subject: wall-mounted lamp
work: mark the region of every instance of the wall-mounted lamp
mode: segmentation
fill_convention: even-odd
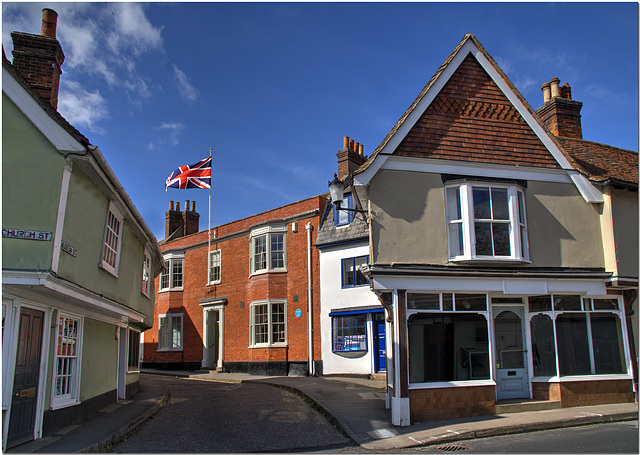
[[[333,180],[328,182],[329,190],[332,204],[334,204],[337,210],[349,212],[362,213],[366,223],[368,215],[368,212],[365,210],[354,208],[349,208],[341,207],[344,197],[344,190],[345,186],[353,187],[352,186],[351,182],[347,179],[345,183],[338,179],[336,174],[334,172],[334,176]],[[357,195],[355,195],[355,191],[352,190],[352,194],[357,198]]]

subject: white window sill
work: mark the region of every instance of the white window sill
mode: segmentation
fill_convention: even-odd
[[[206,286],[215,286],[221,284],[221,281],[216,281],[214,282],[210,282],[206,283]]]
[[[288,347],[288,343],[280,343],[278,344],[261,344],[251,345],[248,347],[249,349],[278,348],[283,348]]]
[[[591,381],[614,380],[631,380],[634,378],[630,375],[626,374],[615,374],[597,375],[578,375],[574,376],[552,377],[533,377],[530,382],[543,383],[553,383],[570,382]]]
[[[157,352],[178,352],[183,351],[183,348],[181,347],[179,348],[165,348],[157,349],[156,353]]]
[[[53,410],[61,409],[73,406],[79,405],[81,402],[80,400],[72,399],[68,400],[60,400],[52,401],[50,405],[50,409]]]
[[[474,263],[487,264],[499,264],[503,263],[518,264],[531,264],[531,260],[519,258],[504,257],[500,257],[480,256],[482,257],[469,258],[465,257],[459,258],[449,258],[448,261],[452,263],[470,264]]]
[[[179,287],[174,288],[170,288],[164,289],[158,291],[159,294],[162,293],[174,291],[182,291],[184,290],[183,287]]]
[[[486,380],[471,380],[457,381],[443,382],[421,383],[409,383],[409,390],[429,389],[440,388],[465,387],[490,386],[495,386],[496,382],[493,380],[490,379]]]

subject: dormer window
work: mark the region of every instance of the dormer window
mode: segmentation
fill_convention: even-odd
[[[529,261],[529,256],[527,230],[523,191],[516,185],[508,185],[465,182],[445,187],[446,208],[449,254],[449,261],[502,260]]]
[[[334,224],[337,226],[341,226],[350,224],[353,220],[354,212],[339,210],[334,206]],[[353,209],[353,199],[351,193],[345,193],[343,197],[343,201],[340,207],[348,209]]]

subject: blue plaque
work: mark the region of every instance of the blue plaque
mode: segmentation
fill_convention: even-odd
[[[296,309],[295,314],[295,315],[297,318],[301,317],[302,312],[301,311],[300,309]]]

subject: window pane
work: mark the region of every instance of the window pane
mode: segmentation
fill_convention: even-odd
[[[169,261],[165,261],[164,264],[164,269],[162,273],[161,272],[160,283],[160,289],[167,289],[169,286],[169,271],[170,273],[169,265]]]
[[[456,311],[487,311],[486,294],[461,294],[455,293],[455,305]]]
[[[334,206],[334,219],[336,225],[341,225],[350,223],[351,219],[351,212],[346,211],[338,210]],[[352,209],[352,194],[343,194],[343,201],[341,205],[342,208],[347,208]]]
[[[448,221],[455,220],[461,220],[462,218],[461,212],[460,187],[450,187],[446,189],[446,207],[447,219]]]
[[[577,375],[587,375],[591,374],[589,347],[587,333],[586,314],[559,314],[556,319],[556,327],[558,347],[558,356],[560,372],[560,376]]]
[[[172,273],[172,287],[182,287],[182,280],[183,276],[182,274],[183,264],[183,260],[173,260]]]
[[[254,263],[255,271],[259,271],[267,268],[266,261],[266,236],[262,236],[254,239]]]
[[[475,314],[429,314],[423,313],[410,316],[408,324],[409,348],[409,374],[411,383],[489,379],[489,366],[487,321],[483,316]]]
[[[507,189],[503,188],[492,188],[491,192],[493,215],[493,220],[509,220],[508,195]]]
[[[541,295],[539,296],[529,296],[529,312],[546,311],[551,311],[551,295]]]
[[[492,239],[491,228],[491,223],[486,223],[476,222],[475,225],[476,251],[476,255],[485,255],[489,256],[493,255]]]
[[[532,358],[533,362],[534,376],[543,376],[547,377],[556,375],[555,348],[553,327],[553,323],[549,315],[543,314],[532,316],[531,323],[532,349]]]
[[[573,310],[578,311],[582,310],[581,301],[579,295],[554,295],[554,309],[557,311],[569,311]]]
[[[285,267],[284,260],[284,234],[271,234],[271,267],[272,269]]]
[[[593,299],[593,310],[618,310],[618,299]]]
[[[355,284],[356,286],[369,284],[364,275],[359,270],[360,266],[367,264],[368,260],[368,256],[363,256],[359,257],[356,257],[354,261],[355,261]]]
[[[182,326],[181,322],[183,317],[179,316],[171,316],[171,323],[172,343],[171,348],[180,348],[182,345],[182,332],[181,334]]]
[[[267,304],[254,305],[254,343],[268,343],[268,308]]]
[[[447,293],[443,293],[442,295],[443,307],[443,311],[453,311],[453,294]]]
[[[440,310],[440,305],[439,294],[426,294],[408,293],[407,296],[408,308],[411,309]]]
[[[455,257],[460,256],[464,254],[463,227],[463,223],[459,222],[457,223],[452,223],[448,225],[448,229],[449,251],[449,257]]]
[[[159,328],[158,332],[159,338],[158,347],[159,349],[168,348],[168,321],[167,317],[159,317]]]
[[[472,191],[473,192],[474,214],[474,219],[482,219],[487,220],[491,219],[490,188],[474,187]]]
[[[510,246],[509,224],[505,223],[494,223],[492,226],[493,231],[494,253],[495,256],[511,256]]]
[[[342,282],[344,287],[349,286],[354,286],[354,261],[352,257],[348,259],[342,259]]]
[[[591,313],[590,317],[595,366],[595,374],[622,374],[626,373],[626,367],[624,359],[624,351],[621,330],[620,320],[616,315],[607,313],[599,314]]]
[[[273,343],[286,342],[285,329],[285,305],[282,303],[271,304],[272,315],[271,313],[272,321],[272,325]]]
[[[360,314],[356,315],[338,316],[333,318],[333,351],[367,351],[366,340],[366,315]]]

